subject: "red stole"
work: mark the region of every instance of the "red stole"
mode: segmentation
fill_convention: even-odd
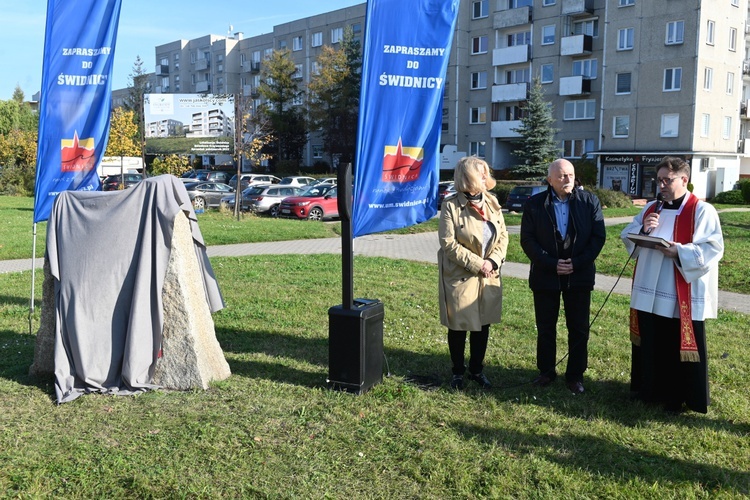
[[[675,271],[675,282],[679,307],[680,321],[680,355],[681,361],[692,362],[699,362],[700,358],[695,339],[692,322],[691,307],[691,286],[684,278],[677,268]],[[674,228],[674,241],[683,244],[692,242],[695,224],[695,216],[698,200],[692,193],[688,193],[688,199],[681,213],[676,218]],[[640,334],[636,309],[630,308],[630,327],[631,341],[636,345],[640,345]],[[654,210],[656,204],[652,204],[644,214],[644,218]],[[633,277],[635,279],[635,269]]]

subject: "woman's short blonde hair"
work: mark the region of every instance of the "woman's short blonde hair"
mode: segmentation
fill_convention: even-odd
[[[457,192],[461,192],[476,193],[491,190],[496,184],[488,165],[485,161],[475,156],[468,156],[460,159],[455,166],[454,179],[454,184]]]

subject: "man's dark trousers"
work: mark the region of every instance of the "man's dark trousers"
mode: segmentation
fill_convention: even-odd
[[[533,292],[534,297],[535,315],[538,335],[537,342],[537,366],[541,374],[555,379],[557,323],[560,309],[560,297],[562,296],[568,334],[568,344],[569,354],[565,376],[568,382],[581,382],[587,366],[587,346],[589,335],[589,323],[591,290],[569,289],[564,291],[554,290],[538,290]]]

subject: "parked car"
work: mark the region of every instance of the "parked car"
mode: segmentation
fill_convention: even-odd
[[[314,183],[313,183],[309,185],[326,184],[331,184],[336,185],[338,180],[337,177],[325,177],[327,178],[322,178],[316,179]]]
[[[530,197],[547,189],[547,186],[541,185],[528,185],[524,186],[516,186],[512,188],[508,195],[505,207],[510,211],[522,212],[525,203]]]
[[[219,182],[229,184],[230,179],[232,176],[230,172],[204,169],[197,170],[192,170],[185,173],[181,178],[184,183],[191,182]]]
[[[143,175],[135,173],[128,173],[120,175],[111,175],[106,177],[102,182],[102,191],[108,191],[122,189],[126,189],[131,187],[143,180]]]
[[[244,191],[249,186],[260,184],[274,184],[279,183],[281,179],[275,176],[268,174],[241,174],[240,181],[240,189]],[[237,189],[237,175],[235,174],[228,183],[234,188]]]
[[[209,207],[216,207],[220,206],[222,197],[234,192],[234,189],[227,184],[218,182],[195,182],[191,183],[186,183],[185,187],[195,210],[202,210]]]
[[[245,211],[249,211],[266,214],[277,217],[279,205],[283,199],[287,197],[300,195],[304,189],[294,186],[282,186],[270,184],[257,184],[247,187],[242,193],[241,209]],[[234,209],[235,198],[234,194],[222,199],[222,204],[224,204],[230,209]]]
[[[302,187],[309,185],[314,183],[316,179],[311,177],[301,176],[289,176],[281,179],[279,183],[280,185],[284,185]]]
[[[455,186],[453,181],[444,181],[439,183],[438,189],[437,202],[437,206],[440,210],[443,200],[451,197],[456,194]]]
[[[307,188],[302,194],[285,198],[281,201],[278,211],[278,216],[283,217],[294,217],[302,219],[319,220],[338,217],[337,192],[337,187],[331,184],[319,184]]]

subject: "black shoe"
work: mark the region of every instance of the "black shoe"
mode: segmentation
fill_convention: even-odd
[[[546,375],[540,375],[533,379],[532,384],[533,385],[541,387],[545,387],[551,384],[554,380],[554,379]]]
[[[583,394],[584,392],[584,387],[581,381],[568,381],[567,384],[568,389],[574,394]]]
[[[468,378],[478,383],[482,388],[486,390],[491,389],[492,385],[488,378],[481,372],[478,374],[469,374]]]
[[[459,390],[463,389],[464,386],[463,381],[463,376],[461,375],[453,375],[450,385],[452,389]]]

